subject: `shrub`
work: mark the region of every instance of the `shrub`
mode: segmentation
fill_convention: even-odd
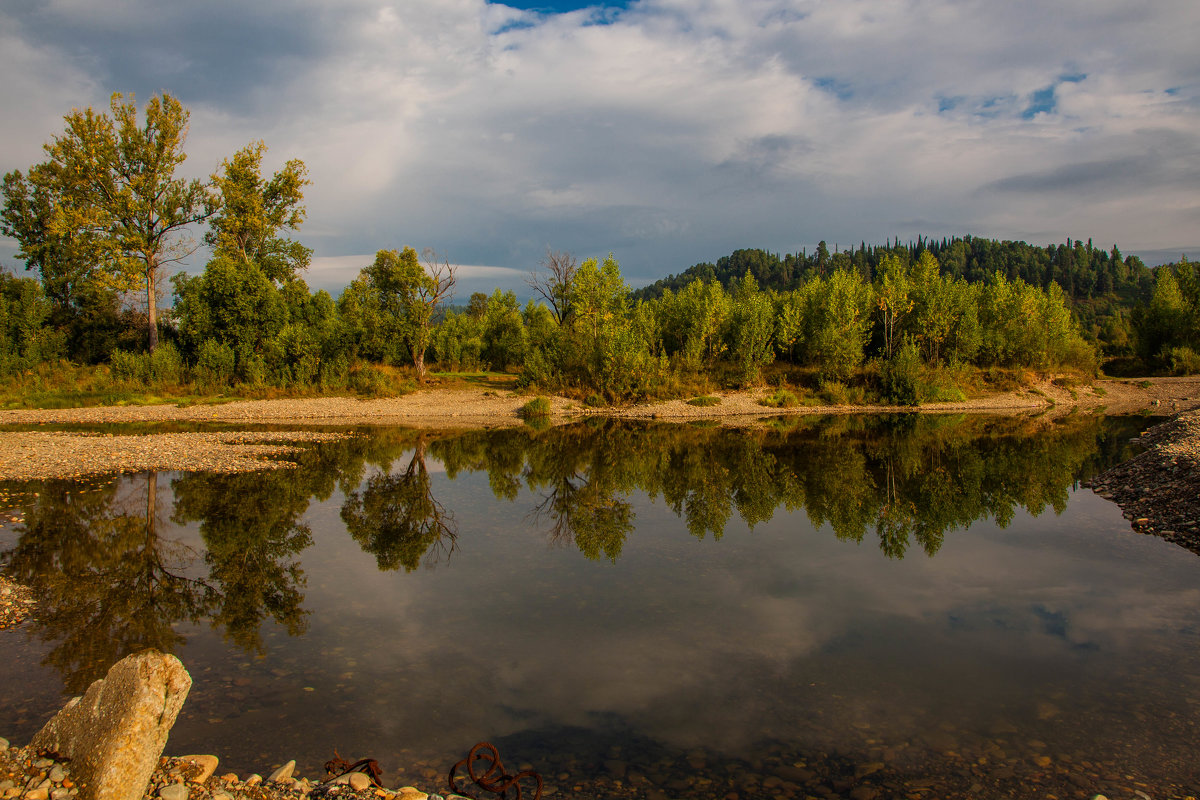
[[[1191,375],[1200,373],[1200,355],[1188,346],[1170,348],[1167,358],[1173,375]]]
[[[537,418],[548,418],[551,413],[551,404],[548,398],[540,396],[531,400],[521,407],[518,412],[519,416],[526,420]]]
[[[911,340],[906,339],[903,345],[888,359],[883,362],[880,369],[880,380],[883,398],[893,404],[915,406],[920,402],[921,388],[921,361],[915,345]]]
[[[709,407],[719,405],[721,401],[720,397],[710,396],[698,396],[687,401],[687,404],[700,407]]]
[[[177,385],[183,381],[184,373],[184,365],[182,357],[177,348],[170,342],[161,342],[149,357],[149,366],[148,370],[151,380],[158,385]]]
[[[789,390],[780,387],[774,394],[762,398],[758,401],[760,405],[775,408],[789,408],[794,407],[800,404],[799,398]]]
[[[356,369],[352,370],[349,377],[349,387],[358,394],[366,396],[383,396],[388,394],[390,382],[385,374],[377,368],[370,365],[362,365]]]
[[[150,358],[148,354],[130,352],[120,349],[114,349],[110,357],[110,369],[115,380],[134,382],[144,385],[150,380]]]
[[[196,365],[193,372],[197,384],[205,388],[221,388],[227,386],[233,378],[235,369],[235,358],[234,351],[228,344],[208,339],[201,343],[198,352]]]
[[[821,382],[819,392],[821,397],[827,404],[834,405],[839,405],[850,404],[848,386],[838,381],[826,380]]]

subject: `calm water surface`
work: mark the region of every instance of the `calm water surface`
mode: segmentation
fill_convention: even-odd
[[[347,441],[305,448],[299,469],[235,476],[159,472],[86,481],[2,485],[20,521],[0,527],[0,548],[8,573],[34,586],[44,605],[38,622],[0,633],[0,734],[25,742],[55,709],[127,653],[152,645],[180,656],[195,683],[168,745],[169,753],[215,752],[231,771],[263,772],[291,757],[311,776],[333,755],[377,758],[389,785],[414,781],[428,790],[478,740],[494,741],[511,764],[531,763],[562,796],[799,798],[871,787],[882,796],[1133,796],[1134,789],[1181,798],[1200,785],[1200,558],[1174,545],[1133,533],[1117,508],[1078,484],[1120,457],[1146,421],[1072,416],[1058,421],[935,417],[809,418],[754,431],[675,425],[578,424],[546,430],[434,433],[392,428],[361,429]]]

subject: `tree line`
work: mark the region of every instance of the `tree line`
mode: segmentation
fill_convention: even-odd
[[[180,178],[189,112],[171,95],[155,96],[140,115],[132,97],[115,94],[108,114],[78,109],[65,117],[65,131],[45,145],[46,161],[4,176],[0,231],[18,241],[18,256],[40,281],[0,273],[0,375],[59,360],[108,365],[115,380],[154,385],[193,383],[202,391],[222,391],[233,385],[388,392],[390,366],[404,366],[422,383],[430,361],[445,369],[518,371],[522,385],[607,401],[685,393],[710,383],[746,386],[795,369],[827,388],[857,382],[865,396],[906,403],[958,393],[956,376],[964,368],[1095,369],[1100,356],[1138,356],[1152,367],[1193,370],[1200,347],[1200,284],[1186,260],[1151,271],[1137,258],[1076,241],[1044,247],[969,237],[869,246],[778,255],[762,250],[741,250],[634,292],[624,281],[616,257],[583,259],[550,250],[528,280],[534,299],[522,304],[512,291],[472,295],[467,306],[448,307],[456,281],[452,264],[432,250],[381,250],[336,300],[327,291],[312,292],[302,278],[313,251],[291,238],[305,220],[306,166],[294,158],[269,177],[263,175],[264,142],[252,142],[221,163],[207,181]],[[211,257],[201,274],[171,277],[173,302],[162,308],[166,269],[197,249],[189,233],[201,226]]]

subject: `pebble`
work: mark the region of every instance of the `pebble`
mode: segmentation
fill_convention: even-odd
[[[271,783],[277,783],[290,782],[296,766],[295,760],[290,760],[272,772],[267,780]]]
[[[166,786],[159,790],[159,797],[163,800],[188,800],[189,796],[189,791],[186,785],[179,783],[174,783]]]
[[[198,784],[205,784],[214,773],[219,763],[219,759],[215,756],[211,755],[193,755],[183,757],[181,760],[190,762],[198,767],[200,771],[196,775],[191,778],[191,781]]]

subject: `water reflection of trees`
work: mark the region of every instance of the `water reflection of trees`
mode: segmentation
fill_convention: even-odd
[[[184,544],[160,503],[160,478],[155,472],[103,482],[39,481],[23,488],[37,500],[28,508],[14,548],[0,555],[11,577],[32,587],[39,601],[37,623],[30,632],[53,646],[44,660],[63,674],[66,692],[79,693],[123,656],[150,646],[171,653],[185,641],[179,625],[207,622],[244,650],[261,651],[260,629],[268,620],[295,635],[305,630],[304,573],[298,557],[313,541],[304,516],[312,499],[327,500],[337,488],[350,493],[361,481],[369,463],[384,463],[412,444],[413,433],[396,430],[369,437],[356,437],[300,451],[297,468],[245,474],[188,473],[173,478],[170,520],[177,525],[197,522],[204,554]]]
[[[427,444],[426,437],[418,437],[407,466],[402,472],[392,473],[386,464],[381,472],[369,477],[361,492],[357,490],[349,492],[341,511],[341,516],[354,540],[367,552],[375,556],[380,570],[393,570],[403,566],[407,572],[414,570],[428,552],[430,564],[448,557],[454,547],[456,532],[453,516],[434,495],[425,457]]]
[[[635,522],[629,497],[636,489],[664,500],[697,538],[720,537],[735,513],[750,527],[770,521],[777,509],[804,510],[815,527],[828,524],[839,538],[861,542],[873,531],[882,552],[893,558],[903,557],[914,543],[930,556],[938,551],[947,533],[987,517],[1006,527],[1020,507],[1036,516],[1048,508],[1062,512],[1071,486],[1113,456],[1130,434],[1112,431],[1112,424],[1091,415],[1055,419],[907,416],[889,417],[809,417],[754,430],[658,424],[632,426],[611,421],[592,421],[535,432],[520,430],[472,433],[436,441],[430,448],[452,476],[461,471],[485,470],[496,497],[514,499],[521,484],[538,496],[532,517],[557,541],[572,541],[587,557],[616,559]]]
[[[62,674],[67,692],[80,693],[115,661],[127,654],[152,646],[170,653],[183,639],[173,626],[178,621],[198,621],[213,602],[210,586],[190,569],[197,555],[176,540],[160,535],[164,515],[158,504],[158,476],[153,471],[128,482],[114,482],[91,487],[60,480],[40,483],[37,503],[27,511],[23,531],[13,551],[5,554],[11,576],[33,587],[39,602],[37,636],[55,644],[44,659]]]
[[[41,602],[35,635],[54,645],[45,659],[63,674],[68,691],[79,692],[124,654],[152,646],[171,653],[184,641],[179,623],[210,624],[243,649],[262,650],[261,628],[271,622],[296,635],[306,629],[305,574],[299,558],[314,539],[305,518],[310,502],[344,494],[341,516],[351,537],[385,569],[408,569],[447,557],[456,545],[455,521],[426,462],[438,459],[451,480],[464,473],[483,471],[496,498],[528,504],[528,518],[554,541],[574,546],[588,558],[616,560],[635,525],[635,493],[662,500],[697,538],[720,538],[735,515],[752,527],[770,521],[779,508],[804,512],[816,527],[828,525],[839,538],[861,542],[873,533],[882,552],[899,559],[914,546],[932,556],[949,533],[986,517],[1006,526],[1020,508],[1033,514],[1064,509],[1071,485],[1119,459],[1142,424],[1071,415],[1061,420],[911,416],[883,418],[847,417],[793,419],[776,427],[737,429],[592,420],[535,432],[526,428],[441,434],[386,428],[301,450],[296,468],[249,474],[184,474],[173,477],[170,521],[177,525],[197,523],[203,554],[183,545],[160,506],[160,477],[152,473],[94,485],[48,480],[26,489],[37,493],[13,549],[2,555],[10,575],[33,587]]]

